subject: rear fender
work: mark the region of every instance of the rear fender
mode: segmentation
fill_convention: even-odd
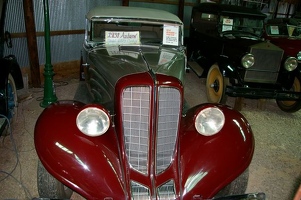
[[[18,89],[22,89],[24,86],[23,79],[20,67],[15,57],[16,56],[10,55],[0,59],[0,66],[1,64],[0,73],[0,89],[4,89],[6,86],[6,84],[9,72],[13,77],[16,85],[17,90]]]
[[[181,172],[183,191],[183,196],[187,199],[193,199],[193,195],[199,195],[205,198],[211,198],[220,190],[230,183],[242,173],[250,165],[254,150],[254,140],[251,128],[246,119],[238,112],[222,105],[204,104],[190,109],[182,121],[182,127],[183,133],[180,139],[180,154]],[[209,106],[217,106],[224,112],[226,121],[224,126],[220,132],[213,136],[204,136],[199,134],[195,129],[193,120],[200,109]]]
[[[61,182],[87,199],[101,199],[105,198],[124,199],[125,195],[123,178],[119,160],[119,150],[117,145],[118,141],[113,127],[110,127],[108,131],[104,135],[96,137],[90,137],[85,135],[79,131],[76,125],[76,119],[77,115],[86,104],[75,101],[59,101],[49,106],[42,112],[37,121],[35,128],[34,135],[35,147],[38,155],[43,165],[49,173]]]

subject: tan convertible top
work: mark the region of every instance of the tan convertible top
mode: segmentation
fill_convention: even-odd
[[[96,7],[89,11],[87,15],[88,20],[100,18],[111,18],[132,19],[136,19],[153,20],[171,22],[179,23],[182,24],[182,21],[175,15],[166,11],[162,10],[138,7],[137,7],[115,6],[103,6],[99,7]]]

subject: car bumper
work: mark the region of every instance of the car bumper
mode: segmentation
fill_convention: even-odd
[[[227,196],[223,197],[214,198],[214,200],[265,200],[266,198],[265,193],[250,193],[250,194],[234,195]]]
[[[255,88],[240,87],[234,86],[227,86],[226,90],[226,94],[229,96],[236,97],[243,97],[253,99],[268,99],[287,100],[301,100],[301,92],[288,91],[284,91],[275,89]]]

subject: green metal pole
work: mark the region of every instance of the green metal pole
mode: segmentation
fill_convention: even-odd
[[[43,100],[40,104],[41,107],[46,107],[50,104],[57,101],[57,97],[56,97],[54,85],[53,80],[54,73],[52,64],[51,63],[51,59],[50,40],[50,32],[49,17],[48,0],[43,0],[44,8],[44,19],[45,25],[44,23],[45,29],[45,46],[46,58],[46,62],[44,70],[44,95]]]

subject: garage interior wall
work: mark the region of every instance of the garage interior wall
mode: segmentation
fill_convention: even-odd
[[[58,33],[51,36],[51,61],[54,66],[58,63],[70,63],[69,67],[70,69],[65,70],[64,64],[61,71],[65,71],[66,76],[79,70],[79,63],[84,36],[83,31],[85,27],[85,15],[92,7],[109,5],[118,6],[123,5],[124,2],[128,2],[128,6],[134,6],[147,7],[165,10],[178,15],[179,9],[179,0],[169,0],[161,1],[153,0],[149,1],[135,0],[124,1],[120,0],[88,0],[84,1],[78,0],[47,0],[49,5],[49,9],[50,31]],[[5,31],[9,31],[12,36],[12,41],[13,47],[11,48],[4,47],[4,55],[15,55],[21,67],[22,72],[26,77],[29,73],[30,67],[27,43],[24,14],[23,2],[18,0],[8,0],[5,25]],[[43,0],[32,0],[34,9],[34,17],[37,36],[37,41],[38,55],[41,73],[45,64],[44,28],[44,13]],[[183,21],[185,25],[185,36],[189,36],[189,26],[191,10],[194,4],[209,0],[185,0],[184,2]],[[271,3],[268,8],[267,12],[273,12],[274,7],[276,0],[271,0]],[[288,5],[284,3],[280,5],[280,10],[286,10]],[[53,70],[57,74],[57,68]],[[256,0],[250,0],[254,2]]]

